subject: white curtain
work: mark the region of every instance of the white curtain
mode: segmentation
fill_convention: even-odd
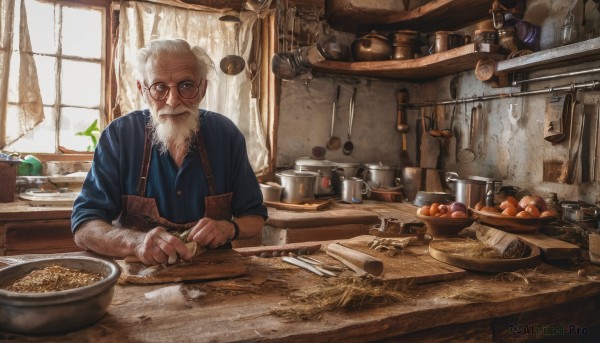
[[[33,56],[27,21],[27,15],[24,1],[0,0],[0,148],[13,142],[42,122],[44,117],[40,88],[38,82],[37,70]],[[18,25],[18,33],[13,32],[15,14],[19,14]],[[14,39],[17,39],[17,51],[13,54],[15,47]],[[19,8],[15,9],[16,3],[20,4]],[[9,110],[8,102],[13,104]]]
[[[142,47],[149,41],[156,38],[184,38],[191,44],[202,47],[213,60],[214,70],[209,74],[207,95],[201,104],[201,108],[223,114],[233,120],[245,136],[251,165],[257,173],[268,166],[268,150],[266,144],[266,137],[259,118],[259,99],[251,98],[251,74],[248,68],[243,72],[235,76],[227,76],[219,69],[219,62],[225,55],[240,54],[247,62],[251,52],[252,42],[252,28],[257,18],[255,13],[242,13],[239,34],[239,54],[236,49],[234,24],[219,20],[221,13],[204,12],[182,9],[156,4],[125,1],[120,4],[120,19],[115,66],[118,89],[117,104],[123,114],[146,107],[136,87],[135,55],[138,49]]]

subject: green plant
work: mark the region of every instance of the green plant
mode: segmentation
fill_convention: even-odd
[[[99,138],[101,132],[97,125],[98,121],[97,118],[88,128],[83,131],[79,132],[76,133],[77,136],[86,136],[90,138],[92,143],[87,147],[86,151],[91,151],[95,150],[97,144],[98,136]]]

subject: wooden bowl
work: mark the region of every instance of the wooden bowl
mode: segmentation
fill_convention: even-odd
[[[466,218],[447,218],[432,216],[427,216],[419,214],[416,214],[417,218],[423,221],[426,225],[428,229],[426,233],[434,237],[452,237],[457,235],[461,231],[465,228],[470,226],[478,218],[470,210],[470,217]]]
[[[521,218],[504,215],[499,213],[481,212],[482,211],[472,210],[478,217],[478,221],[482,223],[508,232],[517,233],[533,233],[543,226],[556,220],[556,216],[543,217],[539,218]]]
[[[448,238],[446,239],[436,239],[429,244],[429,253],[435,259],[463,269],[480,272],[491,273],[509,272],[521,269],[528,269],[533,268],[540,264],[541,260],[539,248],[527,242],[522,241],[529,249],[529,254],[521,258],[508,259],[498,258],[471,257],[456,253],[466,244],[466,239],[462,238]]]

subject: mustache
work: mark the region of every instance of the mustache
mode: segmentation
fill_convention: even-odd
[[[167,116],[179,114],[186,112],[193,114],[195,110],[191,107],[180,104],[176,107],[175,108],[168,105],[163,106],[162,108],[158,110],[157,114],[159,115],[157,116]]]

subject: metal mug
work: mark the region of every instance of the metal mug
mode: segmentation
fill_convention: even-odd
[[[340,175],[341,185],[341,201],[347,203],[363,203],[363,195],[368,197],[370,193],[370,188],[366,182],[359,178],[354,177],[346,178]]]

